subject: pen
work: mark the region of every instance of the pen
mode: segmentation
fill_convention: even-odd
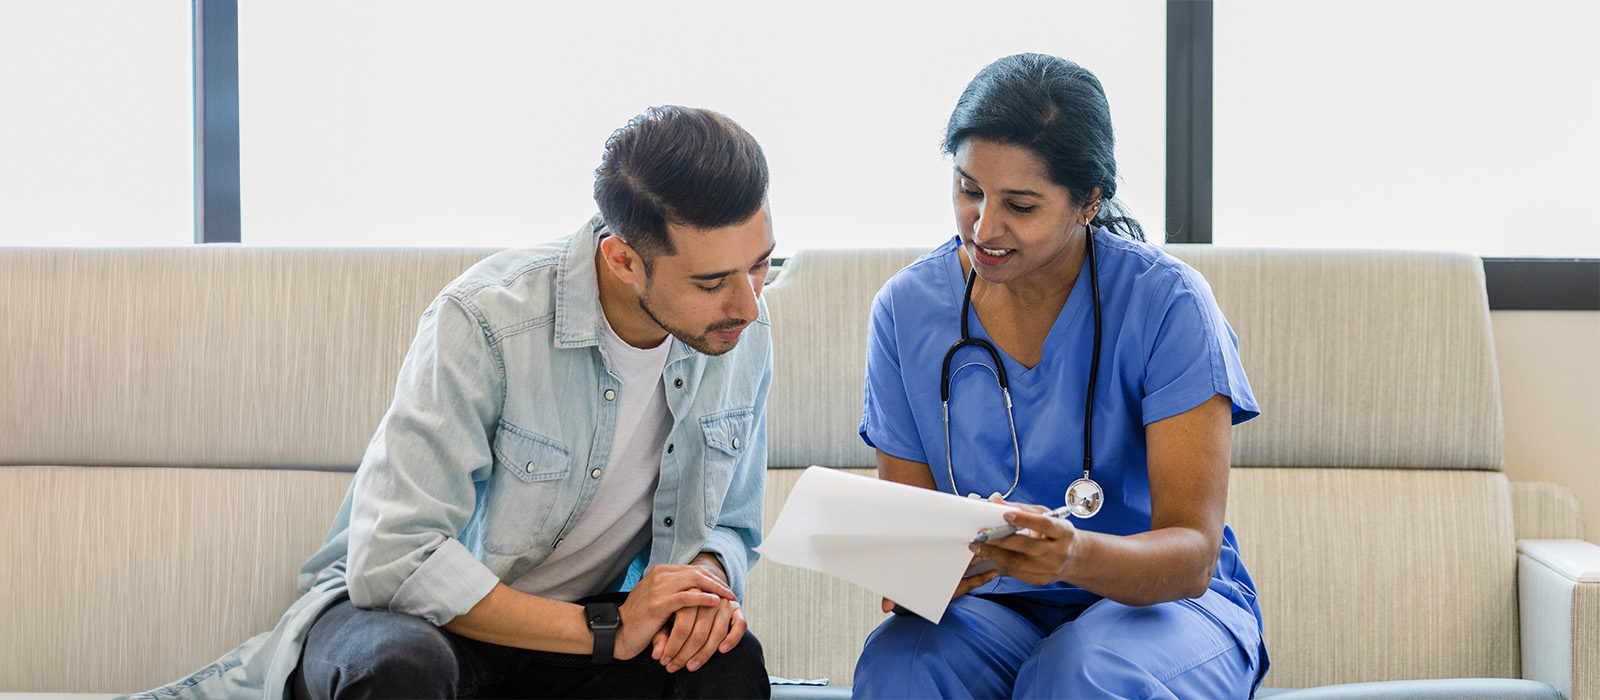
[[[983,543],[1002,538],[1015,534],[1019,529],[1013,525],[1008,524],[979,532],[973,539],[972,543]],[[1049,511],[1044,514],[1049,517],[1060,518],[1067,516],[1071,513],[1069,506],[1063,506],[1054,510]]]

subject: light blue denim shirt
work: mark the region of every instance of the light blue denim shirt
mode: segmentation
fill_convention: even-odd
[[[477,263],[443,290],[423,315],[399,376],[393,403],[379,425],[322,548],[300,570],[302,597],[271,632],[261,634],[185,680],[135,697],[280,698],[308,630],[320,612],[346,592],[357,607],[407,613],[441,626],[472,608],[499,582],[510,583],[545,560],[582,516],[600,484],[591,471],[607,465],[618,412],[615,397],[622,387],[600,343],[603,331],[594,258],[598,216],[570,237],[543,247],[502,252]],[[734,350],[712,358],[673,338],[663,375],[672,422],[654,500],[648,561],[633,573],[658,564],[684,564],[704,550],[719,556],[739,597],[761,536],[765,469],[765,404],[771,380],[770,323],[764,304]]]

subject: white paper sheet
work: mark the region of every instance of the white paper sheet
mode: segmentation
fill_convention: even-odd
[[[758,552],[772,561],[829,574],[871,589],[930,621],[938,623],[970,560],[969,543],[980,530],[1004,525],[1003,516],[1011,507],[814,466],[804,471]]]

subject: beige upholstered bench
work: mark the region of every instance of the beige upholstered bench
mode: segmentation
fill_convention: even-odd
[[[437,290],[489,250],[415,249],[287,249],[199,246],[167,249],[0,249],[0,562],[0,692],[118,693],[145,689],[182,676],[272,625],[297,595],[294,572],[320,542],[390,393],[418,316]],[[1236,429],[1229,518],[1260,591],[1273,667],[1265,685],[1282,689],[1431,678],[1425,683],[1291,691],[1278,697],[1350,697],[1385,693],[1558,691],[1570,698],[1600,698],[1600,583],[1579,582],[1594,545],[1517,555],[1517,538],[1576,538],[1581,531],[1572,494],[1552,485],[1510,485],[1501,472],[1498,386],[1479,262],[1466,256],[1348,251],[1267,251],[1169,245],[1208,277],[1235,330],[1264,415]],[[868,302],[879,285],[920,251],[808,251],[792,257],[768,289],[776,369],[769,410],[768,523],[802,467],[813,464],[870,471],[872,456],[857,437]],[[832,679],[835,694],[848,684],[861,642],[882,616],[870,591],[803,571],[763,562],[752,573],[746,608],[775,676]]]

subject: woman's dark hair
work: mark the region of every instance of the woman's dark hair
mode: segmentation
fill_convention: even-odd
[[[950,118],[942,147],[951,156],[962,143],[973,137],[1026,147],[1041,157],[1053,182],[1067,188],[1078,206],[1084,205],[1095,188],[1101,189],[1101,203],[1092,223],[1136,240],[1145,240],[1141,225],[1127,215],[1120,202],[1114,199],[1117,179],[1113,130],[1107,101],[1099,80],[1089,71],[1072,62],[1043,54],[1018,54],[999,59],[982,69],[964,90]]]
[[[769,181],[768,166],[760,146],[749,133],[728,117],[709,110],[669,105],[650,108],[608,138],[601,164],[596,170],[594,197],[608,228],[638,252],[649,271],[656,256],[676,254],[668,229],[668,223],[705,229],[725,227],[747,221],[759,211],[766,197]]]

